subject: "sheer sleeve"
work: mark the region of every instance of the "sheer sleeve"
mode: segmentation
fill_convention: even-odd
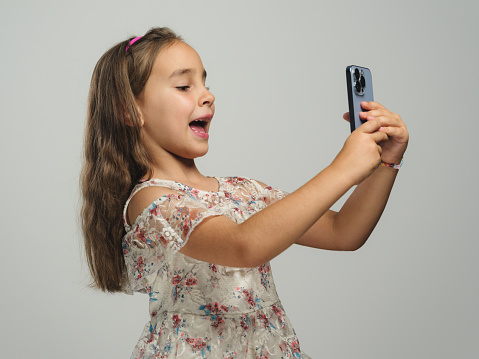
[[[267,206],[274,203],[287,196],[289,193],[277,188],[269,186],[265,186],[263,190],[264,190],[264,196],[263,198]]]
[[[274,203],[287,196],[289,193],[282,190],[278,188],[269,186],[257,180],[249,179],[250,182],[253,183],[257,193],[266,206],[268,206]]]
[[[137,219],[125,236],[123,242],[123,250],[127,271],[129,284],[125,291],[129,292],[138,291],[143,292],[152,283],[163,268],[172,258],[187,242],[191,233],[202,220],[218,213],[204,203],[186,194],[169,194],[153,202]]]

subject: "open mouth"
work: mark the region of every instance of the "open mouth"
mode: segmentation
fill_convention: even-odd
[[[207,114],[205,115],[200,117],[190,122],[189,125],[190,128],[195,135],[203,139],[208,139],[209,137],[208,130],[208,126],[209,122],[213,119],[213,114]]]
[[[206,127],[209,121],[208,120],[198,119],[200,120],[195,120],[190,123],[189,126],[193,132],[200,133],[206,133]]]

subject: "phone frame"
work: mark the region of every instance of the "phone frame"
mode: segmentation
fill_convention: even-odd
[[[363,101],[374,101],[373,92],[371,71],[368,68],[354,65],[346,66],[346,72],[347,86],[349,110],[350,128],[352,132],[361,125],[364,121],[359,118],[359,112],[364,111],[360,104]],[[358,92],[355,87],[355,82],[360,81],[361,77],[364,77],[365,83],[364,87],[359,84],[360,91]],[[355,76],[355,72],[357,68],[360,74],[359,80]]]

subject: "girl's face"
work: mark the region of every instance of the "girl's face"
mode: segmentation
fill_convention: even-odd
[[[143,141],[152,158],[170,153],[186,159],[191,159],[205,155],[208,150],[208,143],[210,122],[214,113],[214,97],[205,86],[206,72],[199,56],[193,48],[183,42],[177,41],[160,51],[154,63],[152,71],[143,91],[137,101],[141,116]]]

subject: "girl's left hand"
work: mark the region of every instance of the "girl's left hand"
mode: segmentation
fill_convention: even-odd
[[[382,148],[381,160],[388,163],[399,164],[401,161],[408,145],[409,135],[407,128],[399,115],[388,110],[382,105],[376,102],[362,102],[361,107],[368,112],[360,112],[359,115],[362,120],[368,120],[377,119],[381,124],[379,131],[383,132],[388,135],[388,140],[380,144]],[[343,117],[345,120],[349,121],[349,113],[345,113]]]

